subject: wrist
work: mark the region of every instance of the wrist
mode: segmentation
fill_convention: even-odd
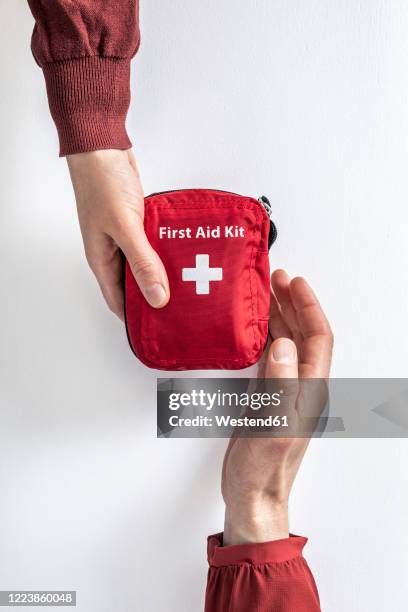
[[[277,502],[266,498],[262,498],[247,504],[243,504],[238,507],[234,507],[227,505],[225,514],[224,533],[224,546],[251,543],[259,543],[289,538],[288,504],[286,500]]]

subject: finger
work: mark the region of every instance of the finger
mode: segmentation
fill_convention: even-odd
[[[283,270],[279,269],[273,272],[271,279],[272,288],[279,306],[283,321],[290,331],[292,337],[296,344],[298,349],[300,348],[302,337],[300,332],[295,309],[292,300],[290,292],[290,276]]]
[[[86,240],[85,249],[87,259],[91,269],[95,275],[106,302],[111,311],[124,321],[124,308],[123,277],[123,262],[121,254],[118,248],[110,238],[102,234]]]
[[[120,255],[118,252],[118,267],[114,269],[109,269],[101,270],[96,276],[105,301],[112,312],[119,317],[121,321],[125,321],[124,312],[124,297],[122,275],[122,264]],[[120,275],[120,279],[116,277]]]
[[[154,308],[161,308],[167,304],[170,295],[167,275],[164,266],[155,250],[152,248],[145,234],[142,221],[137,217],[126,229],[114,237],[117,243],[122,250],[129,264],[135,279],[147,302]]]
[[[269,388],[268,379],[279,379],[281,401],[279,405],[279,412],[288,416],[296,409],[297,398],[299,389],[297,349],[294,341],[286,338],[280,338],[271,343],[267,358],[266,365],[266,388]],[[272,409],[273,414],[276,414],[276,409]],[[276,387],[275,381],[272,386]]]
[[[291,340],[287,338],[280,338],[273,341],[269,349],[266,365],[266,378],[270,378],[274,379],[281,378],[297,378],[298,374],[298,368],[297,349],[295,343]]]
[[[295,309],[300,331],[304,339],[299,357],[300,361],[301,377],[319,377],[326,378],[329,374],[333,344],[333,335],[327,318],[313,291],[306,281],[302,277],[297,277],[290,282],[290,293],[293,305]]]
[[[271,335],[274,340],[281,337],[292,338],[291,333],[289,328],[283,319],[279,305],[275,295],[272,291],[271,293],[270,302],[270,307],[269,330]]]

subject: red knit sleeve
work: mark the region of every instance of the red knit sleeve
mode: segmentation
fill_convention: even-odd
[[[208,558],[210,567],[208,577],[205,606],[205,612],[256,612],[320,612],[319,598],[315,582],[302,552],[307,539],[299,536],[292,536],[286,539],[271,542],[222,547],[222,533],[208,538]]]
[[[50,109],[58,131],[61,156],[76,153],[106,148],[126,149],[132,146],[124,126],[130,101],[130,60],[137,51],[140,39],[138,23],[138,0],[28,0],[32,12],[36,22],[32,38],[32,50],[37,63],[43,68],[47,90]]]

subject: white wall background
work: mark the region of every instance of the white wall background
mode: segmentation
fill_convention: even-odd
[[[0,125],[0,220],[1,294],[0,313],[0,589],[78,589],[79,612],[200,612],[206,575],[205,535],[222,528],[222,506],[218,489],[224,441],[155,440],[155,373],[140,367],[128,349],[124,330],[106,309],[85,263],[65,161],[57,159],[56,134],[48,114],[42,75],[31,58],[29,44],[32,22],[26,3],[0,0]],[[408,357],[407,329],[408,129],[408,7],[404,0],[223,0],[145,0],[142,4],[143,46],[133,68],[133,103],[128,123],[147,191],[183,186],[212,186],[271,198],[281,236],[272,253],[273,264],[309,278],[329,313],[336,335],[335,376],[406,376]],[[319,584],[325,612],[401,612],[407,605],[408,442],[404,440],[339,441],[315,440],[305,460],[292,499],[292,530],[311,536],[306,552]]]

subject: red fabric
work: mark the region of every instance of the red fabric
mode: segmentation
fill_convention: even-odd
[[[264,543],[222,547],[222,533],[208,538],[208,560],[210,566],[206,593],[205,612],[320,612],[319,597],[315,582],[307,563],[302,554],[307,538],[292,536],[287,539]]]
[[[145,228],[148,239],[163,261],[169,278],[171,297],[167,306],[158,310],[150,307],[140,291],[127,264],[126,271],[126,318],[129,340],[134,351],[140,360],[150,367],[167,370],[198,369],[237,369],[247,367],[257,361],[262,354],[267,340],[270,296],[268,241],[270,222],[264,208],[254,199],[211,190],[185,190],[146,198],[145,209]],[[187,279],[199,267],[198,258],[207,258],[210,273],[221,277],[203,284]]]
[[[32,39],[32,50],[37,62],[44,70],[50,109],[57,128],[60,142],[60,155],[64,155],[106,148],[126,149],[132,146],[124,127],[130,100],[130,60],[138,49],[140,38],[138,23],[138,0],[34,0],[28,1],[36,22]]]

